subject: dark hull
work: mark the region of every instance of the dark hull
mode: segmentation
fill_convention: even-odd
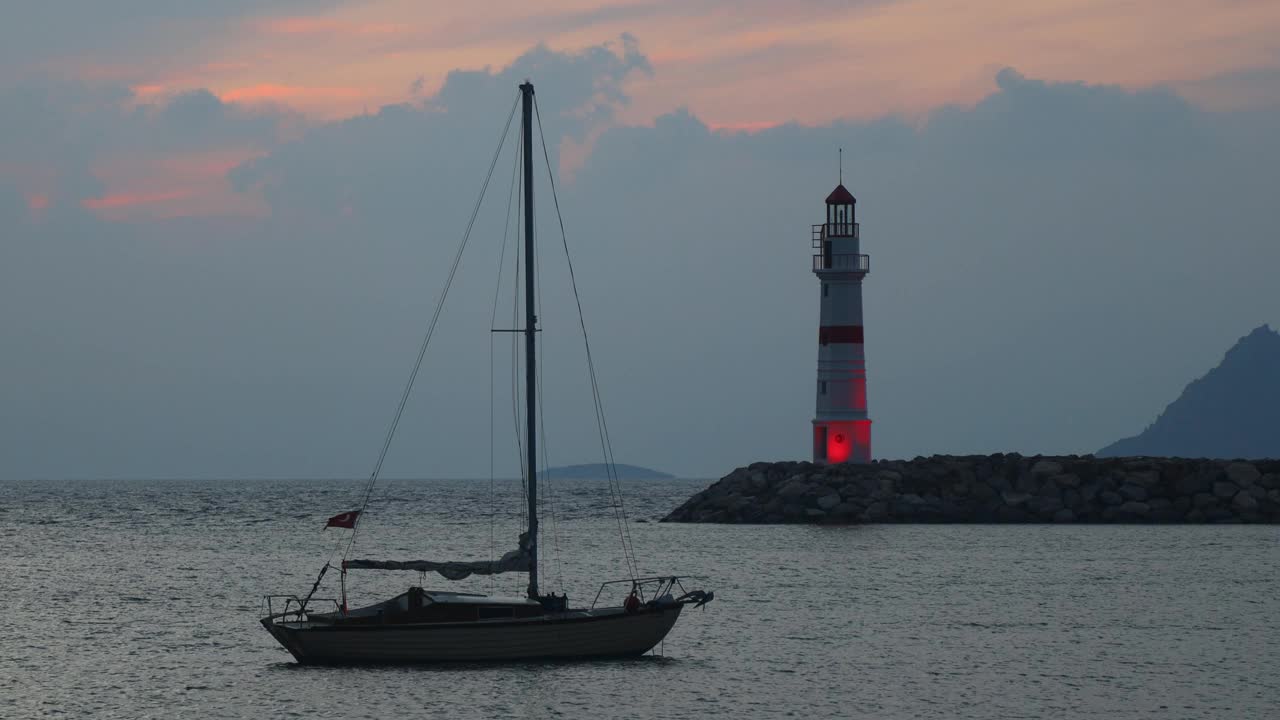
[[[641,656],[662,641],[679,617],[681,604],[629,614],[617,609],[572,612],[522,620],[480,621],[449,623],[393,624],[358,624],[261,621],[264,626],[301,664],[362,664],[513,661],[555,659],[617,658]]]

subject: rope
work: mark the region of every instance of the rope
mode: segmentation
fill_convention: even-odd
[[[520,508],[521,527],[528,527],[526,454],[523,450],[524,446],[520,414],[520,387],[517,367],[519,358],[518,333],[510,332],[511,406],[518,465],[520,474]],[[521,261],[523,244],[516,241],[515,245],[511,321],[510,328],[514,329],[519,327],[519,291],[523,265]],[[516,216],[521,217],[523,213],[523,173],[519,173],[517,164],[516,201]],[[523,133],[520,133],[517,142],[517,163],[524,152]],[[519,594],[519,589],[512,589],[513,594]],[[519,587],[521,581],[517,581],[514,587]],[[516,232],[517,240],[520,232],[517,228]]]
[[[496,164],[506,140],[519,98],[519,96],[512,106],[480,192],[455,255],[442,292],[431,319],[377,460],[366,487],[360,510],[356,518],[343,558],[345,564],[361,527],[370,498],[411,392],[425,354],[435,330],[451,285],[455,276],[488,187]]]
[[[620,538],[624,554],[624,560],[632,580],[639,574],[629,530],[622,494],[621,484],[617,477],[615,461],[606,422],[582,307],[563,220],[542,126],[539,107],[535,96],[534,106],[538,127],[558,221],[583,337],[598,428],[610,491],[615,501],[615,517],[618,523]]]
[[[519,351],[517,333],[513,332],[510,334],[511,346],[511,384],[512,414],[521,483],[521,498],[520,509],[523,526],[528,527],[527,499],[527,482],[528,474],[520,414],[520,386],[518,376],[518,367]],[[524,244],[517,242],[516,247],[514,280],[512,298],[512,308],[511,329],[519,327],[519,297],[520,281],[523,264],[521,260]],[[517,203],[517,216],[523,216],[523,174],[519,173],[520,177],[518,186]],[[523,153],[523,132],[518,143]]]

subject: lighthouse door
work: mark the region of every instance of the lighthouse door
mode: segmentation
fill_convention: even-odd
[[[816,426],[814,429],[814,449],[813,456],[816,462],[821,462],[825,461],[827,453],[827,426]]]

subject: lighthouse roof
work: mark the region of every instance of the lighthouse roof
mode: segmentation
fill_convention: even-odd
[[[856,200],[852,194],[843,184],[839,184],[827,197],[825,201],[826,205],[832,205],[855,204]]]

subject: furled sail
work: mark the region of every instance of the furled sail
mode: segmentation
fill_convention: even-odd
[[[523,532],[520,536],[519,548],[508,552],[499,559],[491,561],[446,561],[442,562],[425,560],[393,561],[359,559],[346,561],[343,566],[347,569],[399,570],[404,571],[435,572],[450,580],[461,580],[473,575],[490,575],[511,572],[528,572],[531,566],[528,545],[528,534]]]

